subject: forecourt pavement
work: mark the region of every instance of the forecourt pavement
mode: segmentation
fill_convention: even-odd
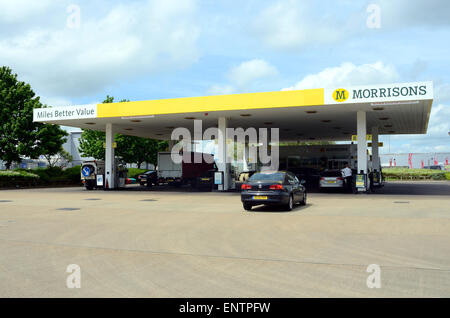
[[[0,191],[0,297],[450,297],[450,183],[389,183],[383,194],[356,195],[333,193],[311,193],[306,207],[296,207],[291,213],[260,207],[249,213],[242,210],[239,193],[210,193],[154,190],[148,191],[85,191],[81,188],[14,190]],[[381,268],[381,289],[369,289],[366,284],[368,264],[378,264]],[[81,269],[81,289],[66,288],[68,264],[78,264]],[[57,210],[63,208],[80,210]]]

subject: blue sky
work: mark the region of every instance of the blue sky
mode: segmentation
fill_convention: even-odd
[[[95,1],[0,0],[0,64],[10,66],[22,80],[29,82],[44,102],[50,105],[64,105],[100,102],[108,94],[120,99],[140,100],[228,93],[272,91],[288,88],[300,88],[430,80],[435,84],[435,99],[428,135],[391,136],[390,141],[391,152],[450,152],[450,66],[448,54],[450,47],[450,2],[442,0],[415,1],[407,0],[351,1],[305,1],[203,0]],[[373,4],[379,13],[379,28],[370,28],[367,23],[374,16]]]

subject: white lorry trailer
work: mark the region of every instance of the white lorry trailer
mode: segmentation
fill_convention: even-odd
[[[171,152],[158,152],[158,184],[166,184],[178,186],[185,184],[189,184],[194,187],[201,188],[212,188],[213,182],[213,175],[217,168],[215,164],[213,155],[201,153],[202,162],[198,163],[194,163],[194,157],[196,153],[190,151],[191,162],[186,162],[176,163],[172,161]]]

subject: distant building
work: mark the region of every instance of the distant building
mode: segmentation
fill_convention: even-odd
[[[437,165],[449,165],[450,159],[450,152],[445,153],[400,153],[384,154],[380,154],[380,158],[382,167],[386,167],[395,166],[399,167],[420,168],[428,166]]]
[[[82,130],[76,130],[72,131],[68,131],[67,142],[63,145],[63,149],[66,151],[71,155],[73,159],[71,163],[68,165],[71,167],[78,165],[79,165],[85,160],[93,160],[93,158],[91,157],[84,157],[80,154],[79,150],[81,134],[82,134]]]

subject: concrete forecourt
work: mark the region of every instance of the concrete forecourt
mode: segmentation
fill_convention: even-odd
[[[97,191],[87,192],[80,188],[13,190],[0,191],[0,297],[328,297],[450,297],[450,183],[444,182],[402,183],[392,181],[376,194],[310,193],[306,207],[297,207],[291,212],[267,208],[256,208],[251,213],[243,211],[238,193],[206,193],[187,190],[161,190]],[[81,288],[67,288],[67,268],[71,263],[80,266]],[[368,288],[366,281],[370,274],[366,270],[371,263],[380,266],[381,288]]]

